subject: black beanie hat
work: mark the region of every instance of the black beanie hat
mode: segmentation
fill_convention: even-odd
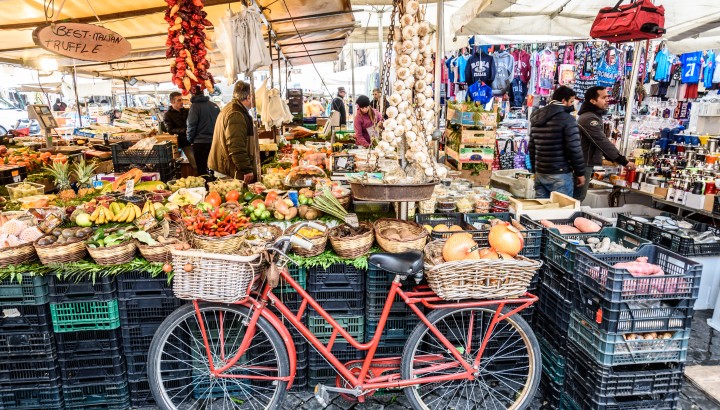
[[[362,108],[370,106],[370,98],[364,95],[361,95],[357,98],[356,103],[360,108]]]

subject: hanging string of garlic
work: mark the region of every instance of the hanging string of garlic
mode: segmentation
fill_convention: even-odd
[[[427,177],[446,177],[447,169],[436,163],[429,153],[428,148],[432,140],[432,134],[435,129],[435,102],[433,98],[434,66],[431,43],[430,24],[424,20],[424,13],[417,0],[403,0],[404,6],[400,18],[400,30],[395,29],[393,48],[395,52],[394,66],[395,76],[388,101],[390,105],[386,110],[387,119],[384,123],[384,130],[375,151],[380,158],[392,156],[405,138],[406,148],[405,157],[409,163],[420,165]]]

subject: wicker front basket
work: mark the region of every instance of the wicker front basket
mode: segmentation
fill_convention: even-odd
[[[518,255],[515,260],[495,260],[485,259],[442,262],[442,249],[446,240],[437,240],[429,243],[425,248],[425,276],[431,289],[441,298],[445,300],[484,299],[498,299],[518,297],[524,294],[537,270],[542,266],[542,262],[528,259]]]
[[[242,246],[245,241],[245,232],[238,232],[238,233],[221,237],[215,237],[193,234],[191,235],[192,245],[195,248],[215,253],[229,254],[233,254]]]
[[[33,261],[37,259],[37,255],[32,242],[29,242],[16,246],[4,248],[0,251],[0,267],[5,267],[11,265],[15,265]]]
[[[374,242],[374,233],[372,224],[368,222],[361,222],[360,225],[368,229],[368,232],[350,237],[339,237],[338,234],[341,225],[331,229],[328,234],[330,242],[336,254],[341,257],[351,259],[359,257],[367,254],[371,248]]]
[[[117,265],[127,263],[133,260],[137,250],[136,241],[134,240],[130,240],[114,246],[95,248],[87,247],[88,252],[93,259],[98,265],[107,266]]]
[[[426,243],[428,234],[427,230],[420,225],[414,222],[395,219],[381,218],[376,221],[374,225],[375,236],[378,243],[383,250],[390,253],[400,253],[412,250],[423,250]],[[384,235],[385,230],[390,228],[401,229],[407,229],[415,236],[411,239],[390,239]]]
[[[57,245],[56,244],[44,245],[39,245],[36,240],[34,247],[41,262],[45,265],[53,263],[67,263],[76,262],[83,259],[88,253],[85,243],[80,241],[73,243]]]
[[[316,256],[320,254],[325,251],[326,246],[328,237],[328,231],[326,230],[321,236],[314,238],[302,238],[307,240],[313,244],[312,248],[309,250],[293,245],[292,247],[292,251],[299,256],[306,257],[311,257]],[[300,222],[294,224],[289,226],[285,231],[286,234],[291,234],[295,229]],[[313,221],[317,224],[325,226],[326,225],[322,223],[317,221]]]
[[[174,271],[173,282],[173,292],[177,298],[191,300],[197,299],[206,301],[228,303],[234,303],[246,297],[255,278],[261,273],[264,266],[263,259],[259,254],[252,257],[211,253],[196,249],[182,251],[171,249],[172,261]]]

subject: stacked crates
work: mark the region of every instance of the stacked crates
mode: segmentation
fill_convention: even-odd
[[[48,276],[50,307],[55,335],[63,395],[66,409],[127,409],[130,405],[125,358],[123,354],[119,330],[120,324],[117,295],[117,285],[114,277],[102,276],[93,279],[87,278],[78,282],[72,278],[61,278],[57,276]]]
[[[0,409],[38,410],[63,409],[62,385],[53,332],[51,327],[47,278],[26,273],[19,277],[0,280]]]
[[[634,408],[675,409],[677,405],[688,346],[694,303],[699,291],[699,284],[702,268],[700,264],[656,245],[644,245],[633,253],[617,253],[591,254],[587,249],[580,249],[575,255],[576,278],[578,283],[568,334],[569,343],[564,392],[561,400],[564,408],[593,408],[597,409]],[[615,265],[619,263],[635,262],[639,258],[646,258],[649,264],[658,265],[663,272],[643,271],[648,265],[628,265],[634,272]]]
[[[393,301],[389,315],[382,332],[379,345],[375,355],[376,358],[397,356],[401,355],[405,344],[410,334],[419,322],[419,318],[414,313],[401,299],[398,294]],[[365,341],[368,342],[375,336],[386,300],[389,294],[395,274],[370,265],[367,273],[365,291],[366,303],[365,322]]]
[[[121,325],[121,338],[127,365],[128,386],[133,407],[141,408],[154,406],[154,400],[150,391],[147,372],[147,364],[149,348],[153,337],[160,324],[175,310],[181,305],[182,300],[175,298],[167,278],[163,273],[153,278],[150,272],[138,271],[121,274],[117,278],[119,313]],[[187,386],[192,382],[189,375],[178,374],[176,379],[181,380],[185,377]]]
[[[313,267],[308,269],[307,280],[307,289],[309,294],[354,338],[358,341],[363,341],[365,332],[365,295],[364,291],[366,271],[344,263],[336,263],[326,267]],[[336,372],[312,346],[309,350],[309,385],[314,386],[318,384],[335,384]],[[308,328],[320,341],[326,344],[330,339],[333,332],[332,326],[312,308],[308,308]],[[343,363],[363,358],[362,353],[339,336],[331,348],[334,355]]]

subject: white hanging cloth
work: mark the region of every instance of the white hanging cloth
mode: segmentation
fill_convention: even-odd
[[[262,20],[259,8],[254,5],[248,8],[245,8],[232,16],[230,20],[233,35],[230,42],[235,50],[235,57],[234,61],[238,73],[242,73],[248,75],[255,70],[261,67],[270,65],[271,61],[271,57],[263,39],[262,30]]]
[[[270,130],[272,126],[280,127],[284,123],[293,121],[293,117],[286,102],[281,97],[279,89],[273,89],[268,90],[267,100],[267,104],[264,104],[262,120],[266,130]]]
[[[234,40],[233,20],[235,16],[230,9],[227,9],[225,17],[220,18],[219,24],[214,27],[217,34],[216,43],[218,47],[218,51],[222,54],[225,62],[225,73],[227,84],[230,85],[234,84],[240,71],[238,70],[237,63],[238,58]]]

